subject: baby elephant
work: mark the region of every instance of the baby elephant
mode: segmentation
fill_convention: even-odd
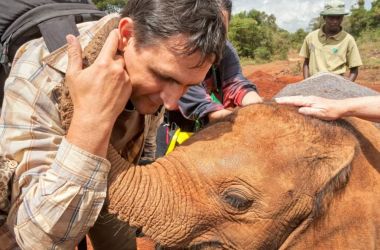
[[[130,166],[126,168],[116,167],[124,164],[123,159],[115,157],[108,194],[107,211],[141,231],[162,246],[173,248],[193,247],[197,249],[371,249],[380,248],[380,167],[380,132],[370,123],[356,119],[349,119],[336,122],[326,122],[298,114],[295,108],[270,104],[258,104],[239,109],[224,120],[211,125],[199,132],[167,156],[148,166]]]

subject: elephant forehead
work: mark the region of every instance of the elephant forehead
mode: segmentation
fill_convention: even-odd
[[[254,105],[241,109],[223,121],[210,126],[197,134],[185,144],[186,152],[196,166],[203,175],[216,179],[225,176],[232,178],[248,178],[250,182],[264,178],[281,179],[285,182],[293,179],[301,179],[301,177],[308,177],[308,170],[298,166],[313,165],[316,159],[333,158],[339,153],[339,145],[332,149],[332,145],[341,144],[346,133],[338,126],[300,115],[296,110],[288,107],[275,105]]]
[[[205,157],[193,159],[193,162],[201,176],[212,182],[218,186],[227,186],[236,184],[243,186],[249,186],[257,190],[266,190],[271,193],[274,194],[283,192],[293,188],[295,184],[294,180],[298,180],[295,171],[297,171],[287,164],[289,159],[283,160],[276,160],[280,157],[273,157],[267,154],[263,154],[259,152],[247,152],[243,153],[235,148],[227,153],[221,154],[216,157],[209,153],[205,154]]]

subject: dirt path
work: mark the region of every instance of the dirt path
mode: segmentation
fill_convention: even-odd
[[[285,86],[290,83],[294,83],[302,80],[302,58],[293,57],[288,60],[282,61],[275,61],[270,63],[258,65],[248,65],[243,67],[243,73],[246,77],[257,85],[260,95],[265,98],[269,99]],[[359,71],[359,75],[356,82],[362,85],[373,89],[380,92],[380,74],[378,69],[361,68]]]

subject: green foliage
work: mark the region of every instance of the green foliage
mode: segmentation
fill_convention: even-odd
[[[289,49],[293,46],[292,43],[292,39],[293,34],[291,34],[288,32],[284,30],[277,30],[279,31],[273,33],[273,52],[272,59],[282,60],[286,60],[287,58],[288,53]]]
[[[372,7],[370,11],[369,11],[371,18],[371,20],[369,20],[369,26],[373,28],[379,28],[380,26],[380,0],[377,0],[372,2]]]
[[[108,13],[119,12],[123,7],[126,4],[127,0],[93,0],[93,3],[101,10],[107,11]]]
[[[372,1],[372,6],[370,10],[366,10],[364,7],[364,3],[361,1],[359,1],[358,6],[351,9],[351,15],[349,16],[350,22],[350,27],[348,30],[351,34],[357,37],[361,35],[361,33],[366,31],[367,30],[371,30],[378,29],[380,26],[380,0],[376,0]]]
[[[239,55],[243,57],[250,57],[254,58],[254,52],[251,48],[257,45],[257,39],[252,39],[258,32],[256,20],[248,18],[243,17],[238,15],[233,18],[230,24],[229,33],[229,37],[235,47],[238,51]]]
[[[271,57],[271,53],[268,49],[267,47],[259,47],[254,50],[254,52],[255,56],[259,59],[265,60],[269,60]]]
[[[296,32],[289,35],[290,44],[291,48],[294,48],[298,50],[300,49],[304,40],[304,39],[308,33],[303,29],[298,29]]]
[[[274,15],[267,15],[266,13],[255,10],[252,10],[248,12],[244,11],[234,15],[230,24],[229,33],[229,38],[237,50],[240,56],[244,58],[267,60],[271,59],[273,54],[281,54],[280,50],[284,50],[284,46],[278,46],[277,41],[280,41],[287,32],[279,29],[276,23],[276,19]]]
[[[378,28],[379,29],[374,29],[363,31],[360,36],[357,40],[357,42],[364,66],[362,67],[367,68],[380,69],[380,29]]]
[[[347,29],[352,35],[356,37],[359,36],[362,31],[366,30],[369,24],[369,18],[368,11],[364,8],[364,4],[363,1],[359,1],[359,6],[360,7],[351,9],[351,14],[349,17],[350,25]]]

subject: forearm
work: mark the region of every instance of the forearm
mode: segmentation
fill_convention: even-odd
[[[380,97],[378,96],[367,96],[369,97],[364,97],[352,98],[341,100],[339,101],[341,106],[346,108],[345,109],[343,113],[342,116],[343,117],[353,116],[357,117],[371,121],[376,122],[380,122]]]
[[[119,32],[115,29],[110,32],[99,54],[94,62],[88,67],[83,70],[83,61],[81,45],[78,39],[71,34],[66,37],[68,44],[67,48],[68,60],[67,68],[65,78],[65,84],[69,91],[74,110],[73,118],[70,125],[67,135],[68,141],[82,149],[88,152],[102,157],[106,156],[109,140],[114,123],[124,108],[130,97],[132,91],[132,87],[126,70],[125,63],[122,56],[116,53],[120,40]]]
[[[189,88],[185,95],[181,97],[178,103],[179,104],[179,108],[184,117],[191,120],[194,120],[206,117],[209,113],[223,109],[223,107],[221,104],[215,103],[207,93],[205,89],[202,85],[197,85]]]
[[[260,103],[262,102],[262,98],[260,97],[256,91],[248,91],[244,97],[243,96],[242,102],[242,106],[246,106],[250,104]]]
[[[213,112],[209,113],[208,116],[210,122],[214,122],[223,118],[232,113],[232,111],[231,110],[223,109],[221,110],[220,110]]]
[[[224,108],[233,108],[237,106],[243,106],[254,103],[261,102],[261,98],[258,96],[256,88],[254,84],[244,79],[246,78],[237,77],[239,78],[228,79],[223,87],[223,104]]]
[[[223,78],[222,80],[223,102],[224,108],[227,108],[239,106],[243,106],[254,103],[261,102],[261,98],[257,95],[257,89],[255,84],[249,80],[243,75],[239,57],[236,50],[233,47],[231,43],[227,42],[224,56],[219,68],[221,69],[222,74]]]
[[[14,229],[17,239],[18,244],[24,249],[30,249],[51,248],[55,245],[63,249],[72,249],[80,240],[95,222],[101,210],[106,196],[107,178],[110,165],[108,161],[102,158],[90,154],[63,140],[60,146],[55,159],[51,166],[47,171],[45,166],[36,167],[25,173],[16,185],[21,187],[22,192],[15,202],[16,206],[12,209],[9,222]],[[20,180],[27,179],[28,184]]]
[[[199,104],[197,108],[193,114],[193,117],[197,119],[202,119],[206,117],[209,117],[210,120],[210,114],[224,110],[223,105],[216,103],[212,101],[208,101],[210,102],[204,102]],[[211,116],[213,116],[212,114]]]
[[[358,73],[358,67],[353,67],[355,68],[351,68],[350,71],[349,80],[353,82],[357,79]]]
[[[90,153],[101,157],[105,157],[106,155],[110,138],[114,121],[101,120],[101,117],[92,117],[84,115],[79,114],[74,112],[73,118],[70,125],[66,138],[69,142],[85,151]]]
[[[306,58],[303,64],[303,76],[305,80],[307,78],[310,77],[309,66],[309,59]]]

